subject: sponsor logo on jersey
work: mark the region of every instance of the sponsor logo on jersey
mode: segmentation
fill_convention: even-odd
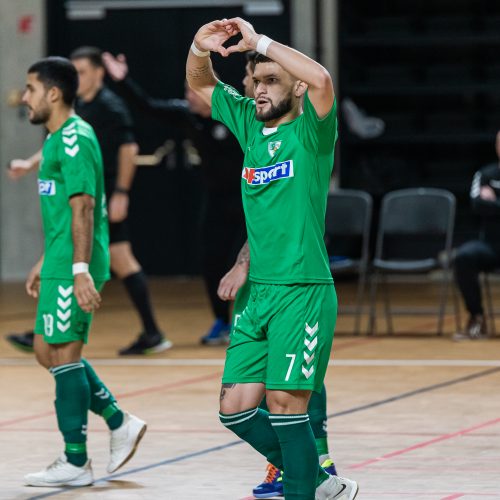
[[[39,195],[44,196],[54,196],[56,193],[56,185],[54,180],[43,180],[39,179],[38,182],[38,187]]]
[[[271,157],[274,157],[276,153],[280,147],[282,143],[282,141],[270,141],[268,144],[268,152]]]
[[[293,165],[293,160],[288,160],[286,161],[277,163],[273,165],[269,166],[256,168],[246,167],[243,168],[242,176],[249,185],[260,185],[267,184],[273,181],[289,178],[294,176]]]

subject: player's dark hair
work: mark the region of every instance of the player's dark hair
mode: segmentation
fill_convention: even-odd
[[[254,71],[256,63],[255,61],[256,57],[259,54],[255,51],[248,51],[244,53],[246,54],[245,55],[247,63],[250,63],[250,65],[252,72]]]
[[[262,54],[258,53],[257,52],[254,58],[254,64],[256,65],[259,63],[275,62],[275,61],[268,57]]]
[[[42,82],[45,88],[57,87],[61,90],[63,101],[66,105],[71,106],[75,100],[79,82],[77,72],[70,60],[62,57],[51,56],[43,59],[35,63],[28,69],[28,73],[36,73],[38,81]]]
[[[88,59],[93,66],[97,68],[104,68],[104,64],[102,58],[102,52],[99,48],[91,46],[83,46],[74,50],[70,55],[70,60],[83,59]]]

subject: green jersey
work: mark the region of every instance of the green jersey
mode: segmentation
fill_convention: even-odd
[[[43,227],[45,238],[45,254],[41,275],[41,279],[73,279],[72,269],[73,259],[72,211],[69,201],[72,196],[78,194],[88,194],[95,199],[92,254],[88,269],[95,280],[102,281],[109,279],[109,239],[101,151],[92,127],[75,114],[69,118],[59,130],[47,136],[43,148],[38,181]]]
[[[250,279],[255,282],[274,284],[317,283],[332,282],[328,258],[324,241],[326,203],[333,166],[337,127],[336,102],[326,117],[319,119],[306,91],[304,98],[303,113],[293,120],[271,130],[255,118],[255,101],[238,94],[234,88],[219,82],[214,90],[212,98],[212,117],[222,122],[231,130],[238,140],[245,154],[241,184],[251,258]]]

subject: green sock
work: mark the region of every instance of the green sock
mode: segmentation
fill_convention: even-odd
[[[317,486],[329,477],[318,464],[318,456],[312,431],[307,414],[293,415],[284,415],[270,414],[269,416],[272,426],[278,437],[282,452],[284,467],[284,474],[283,478],[285,499],[290,500],[314,500]]]
[[[279,469],[283,469],[283,463],[280,445],[278,438],[271,425],[269,419],[269,414],[265,411],[258,408],[254,408],[235,414],[219,414],[222,424],[252,446],[256,450],[267,458],[267,461]]]
[[[83,364],[79,362],[52,367],[50,371],[54,377],[56,385],[56,396],[55,405],[59,429],[63,435],[65,443],[65,452],[68,462],[76,466],[83,466],[87,460],[86,444],[87,430],[87,419],[90,402],[90,390]]]
[[[82,358],[82,362],[85,369],[85,373],[90,387],[90,410],[104,418],[110,430],[114,430],[122,425],[124,417],[124,413],[119,407],[114,397],[97,375],[87,360]]]
[[[308,407],[308,414],[310,418],[310,423],[315,440],[318,454],[320,457],[329,454],[327,435],[327,426],[326,403],[327,401],[325,384],[323,384],[322,389],[320,393],[312,392]]]

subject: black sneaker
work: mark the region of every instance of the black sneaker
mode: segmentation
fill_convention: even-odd
[[[11,345],[20,350],[24,352],[30,353],[34,352],[34,331],[29,331],[21,334],[12,333],[7,336],[7,340]]]
[[[158,353],[166,350],[172,347],[172,342],[164,337],[161,333],[150,335],[152,334],[141,333],[137,339],[129,346],[119,350],[119,355],[144,355]]]

